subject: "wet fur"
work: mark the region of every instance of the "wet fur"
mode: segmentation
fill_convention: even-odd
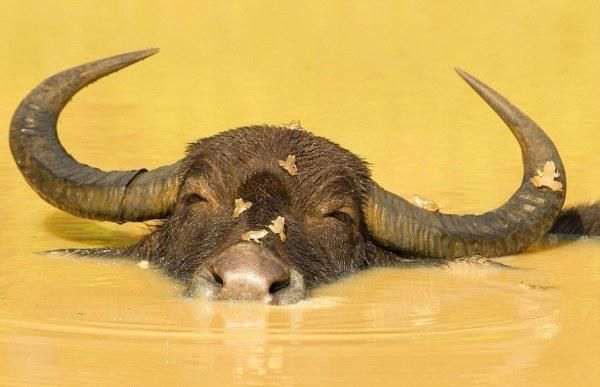
[[[600,236],[600,202],[596,202],[588,205],[580,205],[568,208],[562,211],[552,227],[549,233],[577,235]]]
[[[283,242],[271,232],[261,241],[283,261],[301,273],[308,287],[326,283],[370,265],[381,255],[369,239],[361,212],[361,208],[371,183],[369,171],[365,163],[351,153],[328,140],[299,130],[266,126],[254,126],[232,130],[190,145],[182,168],[179,198],[171,216],[163,221],[163,225],[130,250],[131,254],[152,261],[173,277],[188,282],[210,258],[239,241],[245,231],[265,229],[278,215],[285,218],[287,240]],[[299,173],[294,177],[278,165],[278,160],[285,160],[289,154],[295,155]],[[253,206],[238,218],[232,216],[234,200],[238,198],[252,202]],[[191,194],[200,195],[204,200],[190,204],[185,202]],[[354,219],[346,213],[335,213],[339,206],[353,211]]]

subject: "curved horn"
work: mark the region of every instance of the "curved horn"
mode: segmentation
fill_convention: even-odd
[[[464,71],[457,69],[458,74],[470,85],[501,118],[511,130],[522,150],[524,173],[521,186],[503,206],[480,215],[455,215],[429,212],[374,184],[365,209],[366,220],[370,234],[379,243],[404,253],[435,258],[448,258],[477,255],[496,256],[511,254],[524,250],[549,229],[563,206],[566,192],[566,179],[564,167],[555,146],[545,133],[527,116],[496,92]],[[545,187],[537,188],[530,180],[548,161],[553,161],[559,174],[556,180],[562,183],[562,190],[554,191]]]
[[[65,151],[57,136],[57,119],[62,109],[77,91],[98,79],[156,53],[157,49],[127,53],[78,66],[50,77],[29,93],[21,103],[14,114],[10,129],[10,145],[13,156],[22,174],[33,189],[48,203],[74,215],[88,218],[118,222],[139,221],[164,217],[168,214],[176,198],[178,163],[149,171],[145,169],[126,171],[103,171],[78,162]]]

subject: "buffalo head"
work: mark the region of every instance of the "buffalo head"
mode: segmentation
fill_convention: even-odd
[[[15,161],[28,183],[47,202],[74,215],[99,220],[123,222],[163,219],[163,224],[134,246],[111,253],[149,260],[186,284],[189,295],[223,300],[256,300],[268,303],[293,303],[303,298],[307,289],[369,266],[391,264],[407,257],[447,259],[475,255],[491,257],[516,253],[525,249],[549,229],[562,208],[566,189],[566,178],[560,157],[552,142],[533,121],[493,90],[463,71],[457,70],[460,76],[490,105],[511,130],[521,147],[524,169],[522,184],[509,200],[499,208],[479,215],[455,215],[426,211],[387,191],[371,180],[367,165],[352,153],[325,139],[295,128],[268,126],[252,126],[230,130],[192,144],[183,160],[154,170],[104,171],[79,163],[67,153],[58,140],[56,126],[59,112],[76,92],[93,81],[154,54],[155,49],[121,55],[85,64],[52,76],[35,88],[22,102],[14,115],[10,130],[10,144]],[[554,162],[563,190],[538,187],[529,181],[549,161]]]

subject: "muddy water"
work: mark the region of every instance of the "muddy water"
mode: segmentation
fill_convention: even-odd
[[[84,90],[65,111],[60,123],[63,143],[79,160],[106,169],[153,167],[179,159],[188,141],[248,123],[283,123],[299,119],[305,128],[334,140],[371,162],[375,178],[384,186],[410,198],[414,193],[437,200],[447,212],[480,212],[503,203],[521,181],[519,150],[505,127],[451,71],[458,64],[499,89],[543,125],[560,149],[569,175],[568,203],[600,199],[600,145],[599,6],[577,2],[462,2],[458,5],[385,2],[219,3],[192,5],[187,2],[54,2],[43,7],[40,2],[6,1],[0,20],[0,33],[6,40],[0,47],[0,115],[7,129],[10,115],[24,94],[44,77],[73,64],[124,51],[152,46],[162,47],[162,54]],[[147,231],[143,224],[116,225],[74,218],[48,206],[31,191],[13,165],[6,139],[0,142],[1,225],[0,316],[0,384],[109,385],[400,385],[597,385],[600,380],[600,241],[578,241],[501,259],[517,270],[502,270],[475,264],[456,264],[446,268],[381,269],[368,271],[316,290],[308,301],[290,307],[204,303],[179,297],[180,287],[153,269],[145,270],[125,261],[46,257],[35,252],[64,247],[91,247],[132,243]]]

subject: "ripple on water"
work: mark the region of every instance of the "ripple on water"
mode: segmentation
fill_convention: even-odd
[[[1,329],[33,331],[38,335],[114,337],[136,339],[166,339],[211,342],[250,340],[258,337],[274,342],[294,342],[463,341],[526,336],[530,333],[548,336],[558,331],[556,293],[549,289],[520,287],[522,272],[486,268],[432,269],[381,269],[365,272],[314,292],[313,297],[294,305],[276,306],[237,303],[207,302],[182,298],[178,294],[179,289],[159,273],[141,270],[129,263],[114,264],[108,269],[94,263],[88,263],[87,279],[71,284],[70,296],[63,293],[49,302],[27,310],[0,314]],[[80,293],[72,294],[73,285]]]

